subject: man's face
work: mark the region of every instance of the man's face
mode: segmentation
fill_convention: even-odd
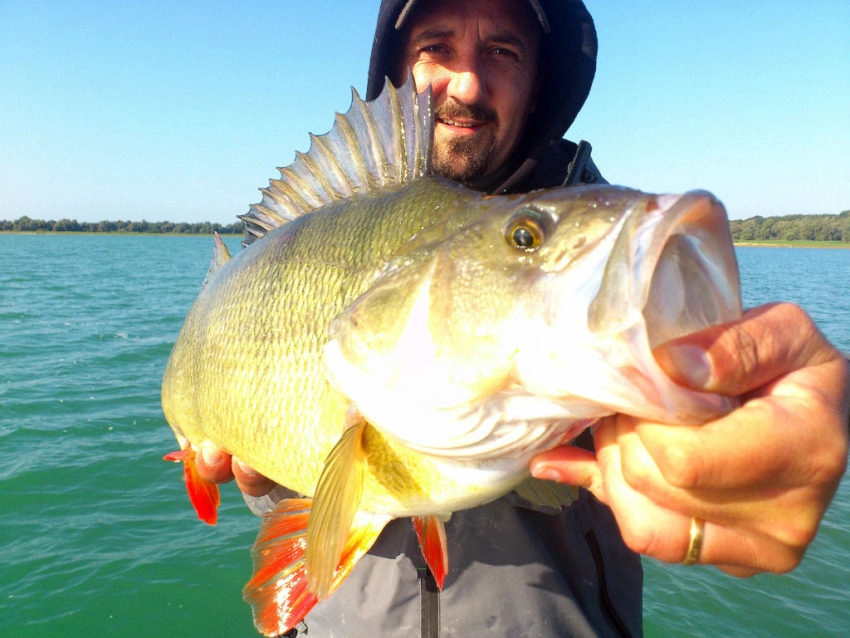
[[[537,68],[539,37],[537,25],[524,0],[437,0],[412,15],[403,45],[400,76],[396,81],[402,80],[408,68],[412,69],[417,89],[421,93],[430,83],[434,94],[436,119],[432,165],[435,173],[465,183],[494,172],[508,159],[520,140],[529,114],[536,104]]]

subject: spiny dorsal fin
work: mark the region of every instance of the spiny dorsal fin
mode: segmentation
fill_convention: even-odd
[[[381,94],[372,102],[364,102],[352,87],[352,107],[343,115],[337,114],[332,128],[324,135],[311,137],[311,147],[307,154],[297,152],[295,161],[288,167],[280,168],[281,179],[271,179],[267,188],[260,189],[263,195],[261,202],[251,205],[249,212],[239,217],[245,222],[246,235],[242,245],[247,246],[270,230],[325,205],[360,193],[375,194],[392,185],[408,183],[428,173],[432,143],[433,115],[430,89],[418,95],[410,72],[405,83],[397,90],[388,79]]]

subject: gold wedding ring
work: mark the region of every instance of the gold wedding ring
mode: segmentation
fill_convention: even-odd
[[[692,565],[698,562],[704,538],[705,520],[693,516],[691,523],[689,546],[685,557],[681,564],[688,565]]]

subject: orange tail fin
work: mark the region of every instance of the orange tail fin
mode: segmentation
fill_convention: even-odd
[[[423,555],[439,589],[442,590],[444,580],[448,570],[448,556],[445,530],[443,522],[435,516],[413,517],[412,522],[418,538]]]
[[[307,541],[307,531],[313,498],[282,500],[271,513],[265,516],[252,551],[254,570],[252,577],[243,590],[243,599],[252,606],[255,626],[265,636],[277,636],[285,633],[298,624],[319,600],[318,596],[309,590],[305,567],[305,553]],[[334,574],[331,593],[342,583],[358,560],[372,545],[388,521],[388,517],[358,513]]]
[[[184,449],[167,454],[163,458],[168,461],[183,462],[184,477],[189,498],[195,509],[199,519],[210,525],[215,525],[217,521],[217,510],[220,503],[220,498],[218,486],[201,478],[197,471],[195,464],[196,451],[189,446]]]

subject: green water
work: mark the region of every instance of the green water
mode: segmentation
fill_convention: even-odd
[[[0,235],[0,564],[0,637],[59,636],[66,638],[100,636],[255,636],[248,607],[241,601],[241,587],[250,575],[249,548],[259,525],[232,486],[224,490],[220,523],[213,529],[198,522],[185,496],[180,467],[160,459],[176,445],[159,407],[159,382],[170,348],[203,277],[212,247],[209,237]],[[850,488],[845,481],[803,566],[788,576],[735,580],[713,570],[646,563],[646,635],[843,636],[850,625]],[[748,304],[781,298],[795,300],[810,310],[826,333],[845,350],[850,350],[850,251],[787,250],[746,248],[739,250]]]

